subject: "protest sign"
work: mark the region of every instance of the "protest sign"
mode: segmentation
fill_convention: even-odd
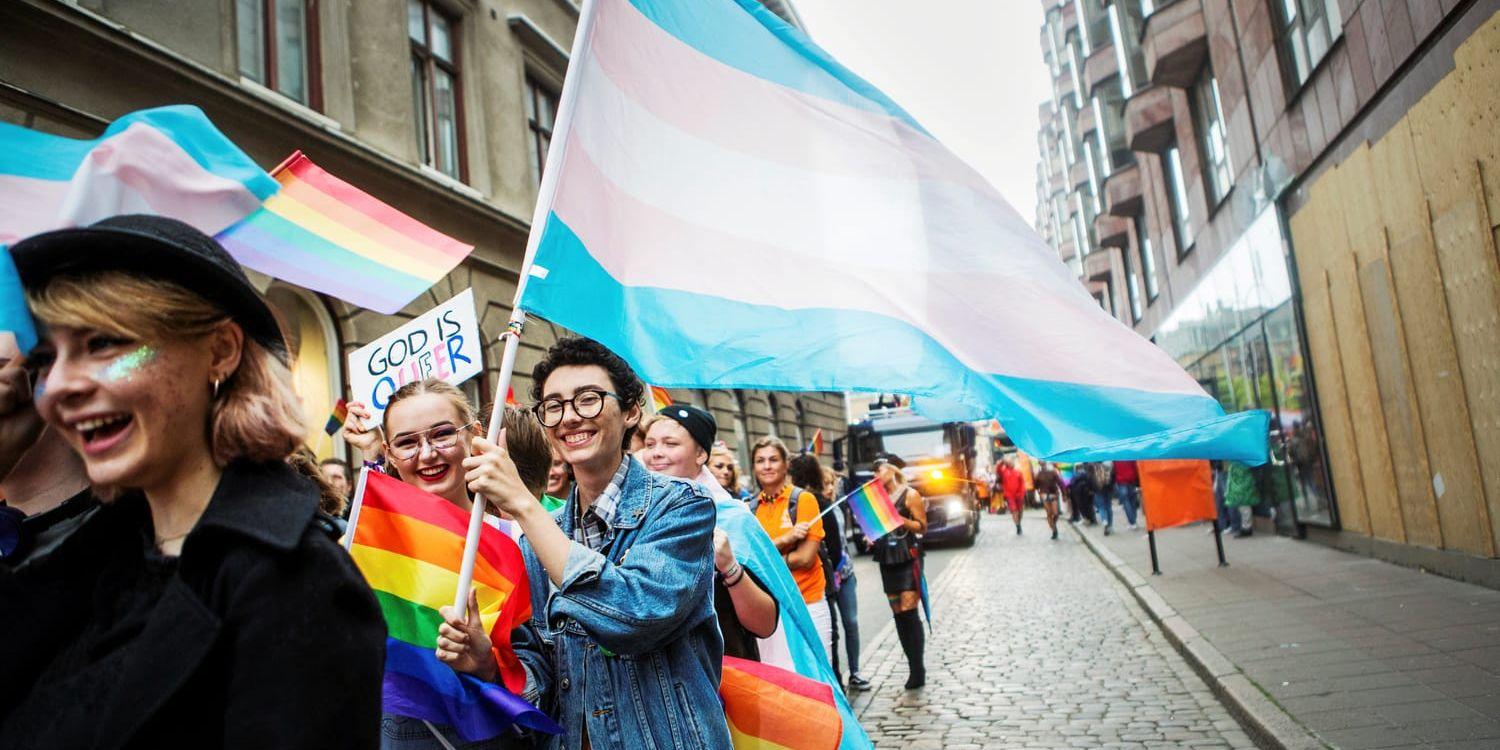
[[[472,289],[467,289],[454,297],[349,355],[348,363],[353,401],[363,402],[369,406],[376,420],[380,420],[392,393],[406,383],[432,377],[457,385],[479,373],[482,369],[480,351],[482,341],[476,316]]]

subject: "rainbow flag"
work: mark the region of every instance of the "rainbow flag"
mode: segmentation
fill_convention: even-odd
[[[842,723],[830,686],[787,670],[753,661],[724,656],[720,690],[733,745],[738,750],[833,750],[839,747],[843,732]]]
[[[664,388],[655,385],[649,387],[655,411],[659,412],[672,404],[673,400],[668,391]]]
[[[442,234],[320,169],[298,150],[271,173],[281,188],[261,209],[218,235],[218,239],[242,265],[384,314],[396,313],[450,272],[473,251],[473,247]]]
[[[848,495],[846,499],[851,512],[867,540],[875,540],[902,526],[903,521],[884,487],[877,480],[872,480]]]
[[[339,399],[335,405],[324,428],[325,433],[331,436],[340,430],[343,426],[347,418],[347,402],[343,399]]]
[[[509,645],[511,629],[525,622],[531,615],[529,587],[521,552],[513,540],[486,524],[480,538],[473,579],[482,620],[493,642],[502,684],[489,683],[454,671],[435,657],[437,630],[442,621],[438,608],[452,603],[458,580],[469,514],[442,499],[383,474],[363,469],[362,490],[350,521],[353,531],[350,553],[375,593],[389,628],[384,686],[384,711],[451,726],[469,743],[495,737],[513,724],[554,734],[563,731],[544,714],[517,695],[525,688],[525,672]]]
[[[807,448],[807,452],[816,457],[821,454],[824,446],[823,433],[820,427],[815,433]]]

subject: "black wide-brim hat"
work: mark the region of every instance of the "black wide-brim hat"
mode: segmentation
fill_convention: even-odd
[[[217,241],[184,222],[161,216],[135,214],[110,217],[86,227],[57,230],[35,235],[9,248],[24,288],[42,288],[54,278],[86,275],[106,271],[118,271],[148,278],[172,282],[196,294],[225,311],[244,331],[246,335],[286,362],[288,349],[273,310],[250,282],[240,265]]]

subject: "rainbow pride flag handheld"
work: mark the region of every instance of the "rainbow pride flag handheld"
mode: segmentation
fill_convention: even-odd
[[[530,616],[529,586],[520,550],[507,535],[486,525],[480,537],[473,581],[483,622],[493,642],[502,684],[492,684],[455,671],[435,658],[439,607],[453,603],[469,514],[442,499],[368,468],[362,470],[361,490],[350,520],[352,539],[349,552],[374,591],[388,625],[387,656],[383,693],[384,711],[454,727],[467,742],[491,739],[513,725],[550,733],[563,731],[550,718],[518,696],[525,686],[525,672],[510,646],[510,632]]]
[[[859,524],[866,539],[875,540],[902,526],[902,519],[885,489],[877,480],[872,480],[848,495],[846,501],[855,521]]]
[[[321,169],[298,150],[272,173],[281,190],[260,210],[216,237],[242,265],[384,314],[396,313],[450,272],[474,249],[425,225]]]
[[[879,392],[912,395],[915,410],[936,421],[967,421],[999,415],[1007,434],[1030,454],[1050,459],[1221,458],[1260,464],[1267,460],[1268,411],[1229,413],[1166,353],[1102,309],[1054,251],[981,175],[951,152],[900,106],[756,0],[585,0],[531,228],[522,310],[589,337],[623,356],[643,379],[666,387]]]
[[[668,391],[664,388],[655,385],[649,387],[650,392],[653,403],[654,410],[658,412],[674,403]]]
[[[830,686],[787,670],[753,661],[724,656],[720,691],[733,744],[736,750],[834,750],[839,747],[842,736],[842,723]]]
[[[343,426],[347,418],[347,402],[341,398],[336,403],[324,428],[325,433],[331,436],[340,430]]]
[[[822,453],[824,445],[823,433],[821,427],[816,431],[807,448],[807,452],[814,456],[818,456]]]
[[[278,190],[278,183],[219,131],[196,106],[179,105],[136,111],[117,118],[97,139],[77,140],[0,122],[0,245],[7,245],[43,231],[87,225],[111,216],[126,213],[156,214],[180,220],[212,235],[250,215]]]

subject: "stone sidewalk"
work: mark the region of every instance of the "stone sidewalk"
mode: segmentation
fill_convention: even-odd
[[[917,750],[999,748],[1252,748],[1256,745],[1128,593],[1075,536],[1066,533],[1056,543],[1047,539],[1039,519],[1020,537],[1008,532],[1010,524],[991,524],[972,550],[963,553],[930,585],[936,618],[927,649],[928,686],[919,691],[904,691],[907,669],[900,645],[887,628],[865,645],[864,671],[874,690],[852,694],[853,708],[878,747]]]
[[[1162,626],[1169,637],[1257,736],[1273,735],[1266,744],[1290,747],[1383,748],[1500,748],[1500,592],[1285,537],[1266,535],[1224,540],[1229,568],[1219,568],[1209,527],[1204,524],[1158,532],[1157,539],[1162,576],[1152,576],[1146,532],[1123,529],[1106,538],[1099,527],[1077,528]]]

